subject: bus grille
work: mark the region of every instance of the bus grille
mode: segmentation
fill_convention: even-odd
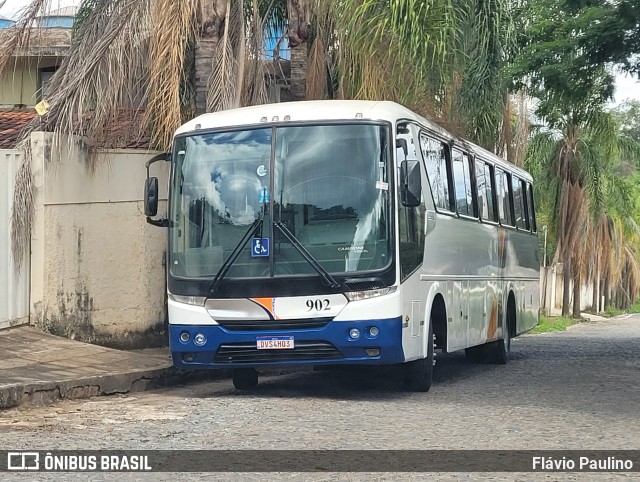
[[[233,331],[252,331],[281,330],[302,329],[321,328],[327,325],[332,320],[328,318],[317,318],[313,319],[285,320],[256,321],[250,320],[228,320],[218,321],[219,325],[228,330]]]
[[[296,341],[294,349],[286,350],[258,350],[255,342],[249,343],[244,342],[240,343],[222,344],[215,356],[214,361],[220,363],[261,363],[291,361],[319,360],[343,358],[342,354],[330,343],[325,341]]]

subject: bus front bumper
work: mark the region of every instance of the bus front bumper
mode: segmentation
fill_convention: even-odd
[[[242,331],[230,330],[218,325],[169,325],[169,341],[174,365],[181,369],[259,367],[297,365],[393,364],[405,361],[402,346],[402,318],[353,321],[331,321],[322,328],[262,331]],[[258,338],[263,340],[272,341],[272,345],[280,346],[293,344],[293,348],[265,349],[258,349]],[[358,331],[359,336],[355,337],[354,328]]]

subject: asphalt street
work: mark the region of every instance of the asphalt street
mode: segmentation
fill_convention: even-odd
[[[462,352],[439,356],[434,383],[429,393],[407,393],[390,370],[329,372],[296,371],[288,374],[269,373],[262,376],[257,391],[239,393],[227,379],[135,394],[59,402],[51,405],[0,412],[0,438],[3,446],[25,450],[208,449],[493,449],[505,450],[550,449],[600,450],[640,449],[640,315],[626,316],[602,322],[580,324],[565,332],[523,336],[513,341],[511,362],[507,365],[479,365],[467,361]],[[202,480],[424,480],[424,474],[295,474],[190,474],[180,478]],[[613,480],[633,480],[635,474],[580,474],[568,473],[526,474],[457,474],[436,474],[439,480]],[[143,474],[91,474],[91,480],[138,480]],[[39,480],[80,480],[83,474],[38,474]],[[146,474],[146,480],[175,480],[175,473]],[[2,480],[32,480],[36,474],[12,474]]]

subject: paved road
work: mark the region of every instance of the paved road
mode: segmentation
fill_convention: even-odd
[[[298,372],[261,377],[259,389],[252,393],[235,391],[229,379],[132,395],[63,402],[49,406],[10,410],[0,413],[0,443],[6,447],[43,450],[66,449],[436,449],[640,449],[640,316],[630,316],[604,322],[582,324],[562,333],[523,336],[513,341],[512,360],[508,366],[477,365],[467,362],[461,353],[439,356],[435,382],[428,394],[402,392],[401,385],[383,372],[367,373]],[[535,474],[542,480],[592,480],[631,479],[623,474]],[[335,480],[327,474],[303,475],[283,474],[281,479]],[[348,480],[386,480],[390,477],[355,475]],[[513,474],[487,474],[490,480],[512,480]],[[455,479],[478,480],[479,474],[458,474]],[[423,479],[418,474],[397,476],[410,481]],[[268,474],[255,474],[254,480],[273,480]],[[531,474],[523,474],[519,480],[529,480]],[[103,480],[113,480],[110,475],[101,475]],[[168,479],[171,474],[153,474]],[[247,480],[246,473],[235,480]]]

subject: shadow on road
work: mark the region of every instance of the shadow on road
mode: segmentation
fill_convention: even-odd
[[[223,396],[285,398],[303,398],[307,397],[349,400],[398,399],[419,395],[405,390],[403,384],[401,366],[362,367],[352,366],[350,367],[332,367],[315,371],[310,369],[276,370],[265,370],[260,372],[260,381],[257,389],[249,391],[238,391],[234,389],[231,380],[224,380],[214,386],[207,392],[198,393],[197,397]],[[475,364],[466,360],[464,353],[444,354],[437,353],[437,364],[434,374],[432,391],[443,384],[456,384],[458,381],[476,377],[483,377],[487,371],[495,370],[497,366]]]

